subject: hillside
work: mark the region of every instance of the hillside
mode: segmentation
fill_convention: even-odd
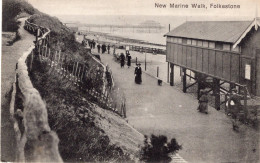
[[[140,147],[142,146],[144,137],[134,129],[128,125],[126,121],[116,114],[102,108],[95,103],[92,98],[82,92],[67,80],[60,77],[53,71],[51,71],[45,63],[40,63],[36,56],[33,62],[34,67],[33,72],[29,74],[32,82],[34,86],[40,93],[47,106],[49,124],[52,130],[56,132],[60,140],[59,146],[59,150],[63,160],[75,162],[76,161],[101,162],[105,161],[127,162],[136,160],[138,158]],[[88,72],[93,67],[99,66],[92,58],[85,48],[80,43],[76,42],[74,34],[56,18],[43,13],[38,12],[30,17],[29,22],[51,29],[50,40],[48,44],[52,52],[59,50],[71,60],[80,62],[85,64]],[[88,82],[95,83],[100,83],[100,85],[95,85],[95,87],[101,87],[103,83],[96,82],[102,80],[98,78]]]

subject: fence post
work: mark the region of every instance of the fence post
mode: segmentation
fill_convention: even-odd
[[[159,66],[157,66],[157,78],[159,78]]]
[[[34,57],[34,52],[32,50],[31,55],[31,59],[30,68],[30,72],[32,70],[32,66]]]

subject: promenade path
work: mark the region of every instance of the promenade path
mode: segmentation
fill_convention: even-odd
[[[6,46],[6,40],[2,39],[2,50],[1,54],[2,58],[1,63],[1,161],[16,161],[14,160],[15,152],[15,140],[12,121],[10,120],[9,103],[10,105],[10,92],[12,85],[14,81],[16,64],[18,60],[23,53],[24,52],[32,45],[34,40],[35,40],[35,36],[34,36],[29,33],[23,28],[24,22],[27,18],[21,18],[20,21],[21,21],[21,25],[19,29],[20,34],[22,39],[16,42],[11,46]]]
[[[179,153],[186,161],[191,162],[259,162],[259,132],[247,126],[242,125],[239,132],[233,131],[230,118],[221,112],[216,111],[213,107],[209,107],[209,114],[207,115],[199,113],[197,111],[198,102],[195,97],[185,94],[180,90],[165,83],[161,86],[157,86],[157,80],[153,77],[144,73],[142,76],[143,82],[140,86],[134,83],[134,67],[128,68],[121,68],[119,63],[114,62],[112,54],[101,54],[101,60],[104,64],[108,64],[112,71],[116,86],[120,88],[125,94],[127,101],[126,105],[127,119],[130,124],[140,132],[147,135],[153,134],[160,135],[158,134],[165,135],[170,139],[174,137],[181,144],[183,148]],[[96,53],[96,48],[93,52]]]

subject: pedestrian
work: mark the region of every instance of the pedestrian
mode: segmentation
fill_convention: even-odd
[[[131,60],[132,58],[129,52],[128,51],[127,59],[127,63],[128,69],[131,65]]]
[[[96,43],[94,40],[94,38],[92,42],[93,42],[93,49],[95,49]]]
[[[109,55],[110,53],[110,45],[109,43],[107,47],[108,53]]]
[[[97,45],[98,53],[100,53],[100,47],[101,49],[100,44]]]
[[[89,44],[90,42],[90,47],[92,50],[93,46],[93,43],[90,39]]]
[[[199,105],[197,109],[198,111],[203,113],[208,114],[208,98],[207,91],[208,90],[205,89],[201,90],[201,95],[199,99]]]
[[[138,63],[136,68],[135,69],[135,73],[134,71],[135,77],[135,83],[137,84],[141,84],[142,82],[142,76],[141,78],[142,73],[141,66],[140,68],[141,64],[139,63]]]
[[[123,66],[124,68],[125,60],[125,56],[122,52],[120,56],[121,69]]]
[[[106,45],[104,44],[102,44],[102,54],[105,53],[106,49]]]
[[[239,119],[239,117],[240,119],[239,114],[242,109],[242,106],[241,101],[242,97],[237,94],[237,90],[235,88],[231,90],[231,94],[229,99],[228,100],[228,105],[229,113],[231,114],[233,129],[236,131],[238,131],[239,127],[239,123],[238,125]]]

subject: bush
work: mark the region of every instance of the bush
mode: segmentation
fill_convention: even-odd
[[[145,135],[144,146],[141,150],[141,161],[150,162],[170,162],[171,160],[170,154],[174,154],[181,149],[182,149],[182,146],[177,143],[176,139],[171,139],[171,141],[167,143],[167,137],[163,135],[155,136],[156,135],[151,135],[150,142],[149,141],[147,135]]]
[[[14,32],[18,30],[19,26],[19,22],[16,21],[18,15],[22,13],[26,13],[30,15],[37,13],[40,13],[37,9],[33,8],[33,6],[27,2],[26,2],[23,0],[3,0],[2,6],[2,20],[3,24],[2,25],[2,29],[3,31],[7,31]]]

